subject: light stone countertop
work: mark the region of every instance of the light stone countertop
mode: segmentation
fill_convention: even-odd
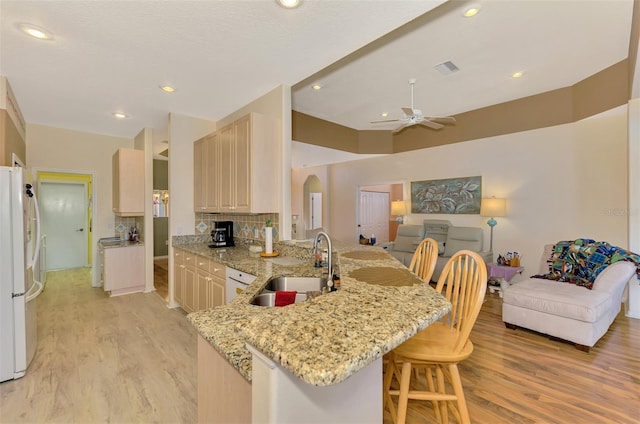
[[[208,248],[206,243],[190,243],[180,244],[174,241],[173,246],[209,258],[231,267],[258,276],[248,289],[227,305],[189,314],[187,318],[201,335],[237,369],[242,376],[251,382],[251,355],[245,345],[251,345],[307,383],[317,386],[327,386],[343,381],[432,323],[448,312],[451,306],[448,301],[380,248],[339,243],[333,243],[335,269],[341,276],[341,289],[303,302],[283,307],[264,307],[251,305],[251,301],[260,292],[270,277],[283,275],[306,276],[320,276],[321,269],[313,267],[310,242],[296,243],[275,243],[273,248],[283,256],[294,257],[305,260],[304,264],[289,266],[277,265],[249,252],[247,244],[221,250]],[[371,274],[376,278],[367,278],[372,284],[349,277],[354,270],[357,276]]]

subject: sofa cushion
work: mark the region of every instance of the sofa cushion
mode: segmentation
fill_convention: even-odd
[[[571,284],[563,284],[556,281],[536,278],[532,278],[509,286],[503,293],[505,303],[527,309],[586,322],[596,322],[610,310],[616,306],[612,304],[613,299],[609,292],[590,291]]]
[[[424,229],[422,225],[399,225],[396,238],[393,248],[394,251],[413,252],[416,250],[418,244],[424,237]]]
[[[457,227],[453,226],[448,229],[448,233],[443,256],[446,257],[451,257],[457,252],[464,249],[479,252],[482,250],[483,230],[477,227]]]

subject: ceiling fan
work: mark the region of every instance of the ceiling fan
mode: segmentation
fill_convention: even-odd
[[[420,125],[437,130],[441,129],[445,126],[437,121],[445,123],[454,123],[456,122],[455,118],[450,116],[442,117],[426,117],[422,115],[422,111],[414,108],[414,86],[416,82],[416,78],[413,78],[408,81],[411,87],[411,108],[405,107],[406,108],[401,108],[404,114],[404,118],[387,120],[374,121],[370,122],[373,123],[402,122],[402,125],[401,125],[391,132],[393,133],[397,133],[408,127],[415,125]]]

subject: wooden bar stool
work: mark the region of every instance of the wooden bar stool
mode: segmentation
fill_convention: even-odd
[[[438,246],[437,241],[431,238],[426,238],[422,240],[414,253],[408,269],[420,277],[425,283],[429,283],[435,269],[438,253]]]
[[[469,336],[477,318],[485,295],[487,283],[487,272],[483,259],[476,253],[465,249],[456,253],[447,263],[437,284],[436,291],[443,294],[452,304],[452,310],[442,320],[431,325],[390,352],[384,379],[384,405],[388,406],[395,422],[405,424],[408,399],[431,400],[435,415],[442,423],[448,423],[449,410],[459,423],[470,423],[469,415],[457,364],[470,356],[474,348]],[[419,375],[411,371],[415,369],[425,369],[424,374],[427,380],[428,391],[410,390],[411,377]],[[400,382],[400,390],[392,390],[390,386],[394,375]],[[391,396],[399,396],[397,415]],[[449,384],[453,391],[447,391]]]

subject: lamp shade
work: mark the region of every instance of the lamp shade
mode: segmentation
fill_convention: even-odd
[[[403,201],[392,201],[391,206],[391,214],[394,215],[405,215],[406,213],[406,202],[402,200]]]
[[[488,217],[501,217],[506,216],[506,199],[491,197],[493,198],[483,198],[481,204],[480,216]]]

